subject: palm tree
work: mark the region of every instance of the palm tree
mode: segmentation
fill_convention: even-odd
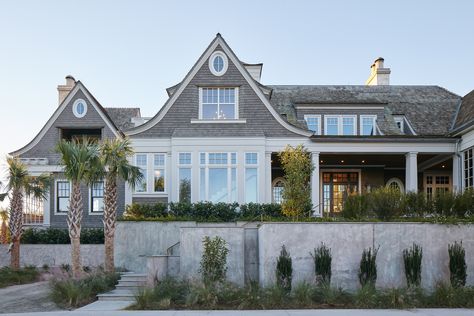
[[[101,177],[98,145],[85,138],[81,141],[75,141],[71,142],[64,140],[60,141],[56,146],[56,150],[61,156],[61,163],[64,167],[64,174],[67,179],[71,181],[72,185],[72,193],[69,202],[67,221],[71,243],[71,250],[72,272],[73,278],[79,278],[82,272],[80,248],[80,243],[81,225],[83,213],[83,202],[81,188],[81,184],[85,184],[89,185]]]
[[[42,175],[34,177],[29,174],[25,165],[20,160],[11,157],[7,158],[8,172],[8,182],[6,186],[6,193],[1,194],[0,199],[3,199],[9,195],[10,201],[9,227],[12,246],[11,251],[11,267],[17,270],[20,266],[20,241],[23,230],[23,202],[24,196],[32,196],[36,198],[44,198],[49,189],[50,178],[46,175]]]
[[[105,170],[104,217],[105,256],[105,270],[108,272],[114,272],[114,238],[117,213],[117,181],[127,181],[132,188],[142,180],[143,176],[139,168],[130,164],[128,159],[134,154],[133,150],[128,139],[114,139],[112,140],[106,140],[102,143],[101,150],[101,158],[103,166]]]
[[[7,244],[8,242],[8,217],[9,219],[8,211],[6,210],[1,210],[0,213],[1,228],[0,229],[1,232],[0,237],[0,244]]]

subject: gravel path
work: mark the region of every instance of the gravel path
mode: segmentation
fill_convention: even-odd
[[[40,282],[28,284],[12,286],[0,289],[0,313],[18,313],[41,312],[57,311],[62,310],[53,303],[48,296],[50,291],[48,281]]]

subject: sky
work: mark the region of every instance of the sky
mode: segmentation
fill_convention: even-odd
[[[316,1],[254,1],[144,1],[140,0],[120,1],[48,1],[0,0],[0,158],[28,143],[40,130],[57,107],[57,84],[64,84],[64,77],[69,74],[82,81],[104,107],[140,107],[144,116],[153,116],[168,98],[164,89],[180,82],[219,31],[240,59],[249,63],[263,62],[262,84],[364,84],[369,75],[372,62],[380,56],[385,58],[385,66],[392,68],[391,85],[438,85],[462,96],[474,89],[474,1],[415,1],[407,0],[385,1],[340,1],[336,0]],[[0,175],[4,174],[4,166],[0,165]]]

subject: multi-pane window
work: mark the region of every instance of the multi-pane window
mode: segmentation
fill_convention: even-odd
[[[44,214],[44,206],[42,197],[36,197],[32,194],[24,194],[23,215],[23,224],[29,225],[36,224],[43,224]]]
[[[363,135],[375,135],[376,133],[375,128],[376,120],[376,116],[361,116],[360,119],[360,134]]]
[[[276,180],[273,186],[273,200],[272,198],[273,203],[281,204],[283,201],[283,197],[284,181],[281,179],[277,179],[279,180]]]
[[[248,203],[252,202],[256,203],[258,200],[258,171],[257,167],[258,163],[258,153],[245,153],[245,202]]]
[[[246,164],[251,164],[256,165],[258,163],[257,158],[257,153],[247,153],[245,154],[246,160]]]
[[[154,192],[164,192],[165,190],[165,154],[154,154]]]
[[[98,182],[93,182],[91,186],[91,213],[98,213],[103,212],[104,208],[104,182],[102,181],[96,181]]]
[[[191,202],[191,176],[192,178],[191,171],[191,164],[192,162],[191,157],[191,153],[179,153],[179,159],[178,174],[179,180],[178,197],[180,202],[184,202],[189,203]]]
[[[221,120],[232,119],[237,119],[237,115],[236,88],[201,88],[201,99],[200,118],[203,119]]]
[[[235,202],[237,199],[237,158],[235,153],[200,153],[200,191],[200,200],[215,202]]]
[[[321,134],[321,117],[318,115],[305,115],[305,119],[307,126],[308,129],[314,132],[314,134],[319,135]]]
[[[464,180],[465,188],[469,188],[474,187],[474,148],[473,148],[466,150],[464,153]]]
[[[325,117],[325,135],[357,135],[356,124],[357,117],[352,115],[341,115],[333,116],[329,115]]]
[[[448,192],[451,190],[450,177],[449,175],[439,174],[429,174],[424,176],[424,185],[425,191],[427,198],[431,200],[434,196],[436,194],[438,194]]]
[[[140,182],[136,186],[135,191],[138,192],[146,192],[147,190],[147,154],[137,154],[136,157],[136,166],[139,167],[143,177]]]
[[[69,202],[71,191],[70,182],[68,181],[57,181],[56,184],[56,212],[59,213],[67,213],[68,211],[69,206]]]

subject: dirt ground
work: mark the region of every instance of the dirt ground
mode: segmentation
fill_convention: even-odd
[[[46,280],[42,282],[39,282],[30,284],[18,285],[8,287],[0,289],[0,313],[18,313],[41,312],[57,311],[62,310],[55,305],[49,297],[49,284]]]

